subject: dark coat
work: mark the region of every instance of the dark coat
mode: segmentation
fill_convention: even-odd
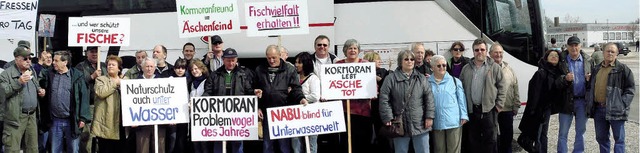
[[[252,71],[247,69],[242,66],[237,66],[231,71],[232,77],[232,88],[231,86],[232,93],[226,94],[225,83],[225,74],[227,74],[227,69],[223,66],[222,66],[213,72],[205,82],[204,91],[205,89],[203,96],[212,96],[235,95],[254,95],[254,90],[252,87],[253,75]]]
[[[453,76],[452,69],[453,67],[453,62],[454,64],[453,59],[455,58],[451,57],[447,63],[447,72]],[[469,63],[470,62],[470,58],[462,56],[461,57],[461,58],[459,62],[461,62],[461,66],[463,67]],[[460,76],[454,76],[454,77],[458,78]]]
[[[261,89],[263,92],[258,104],[260,108],[264,111],[266,108],[283,106],[299,104],[300,101],[305,98],[299,81],[299,76],[296,71],[294,67],[290,65],[285,63],[285,61],[281,59],[280,62],[280,66],[275,73],[276,75],[272,83],[269,81],[269,77],[268,62],[258,66],[256,69],[255,83],[253,84],[254,89]],[[287,90],[291,88],[290,92]]]
[[[605,120],[627,120],[634,95],[635,89],[635,84],[632,71],[628,66],[616,60],[615,65],[612,69],[608,75],[607,81],[606,94],[606,109]],[[586,97],[587,103],[587,114],[592,117],[595,111],[594,103],[595,95],[594,90],[589,90]],[[591,79],[595,80],[598,72],[601,68],[601,66],[604,62],[594,67],[592,77]],[[589,86],[593,89],[595,88],[595,81],[592,81]]]
[[[545,122],[546,116],[545,111],[551,109],[552,114],[558,113],[554,108],[554,104],[563,103],[563,96],[560,91],[568,90],[567,85],[561,80],[565,80],[561,76],[563,73],[559,66],[553,66],[542,59],[539,63],[539,69],[534,74],[531,80],[529,81],[527,105],[523,114],[522,121],[520,122],[519,129],[524,133],[533,135],[537,135],[539,125]]]
[[[564,103],[559,103],[556,107],[559,112],[560,113],[569,114],[573,114],[574,112],[574,103],[573,82],[566,81],[566,79],[562,79],[563,84],[568,85],[567,90],[565,90],[561,91],[564,96],[564,100],[562,102]],[[579,56],[582,56],[584,65],[583,66],[585,75],[591,73],[592,65],[593,61],[592,63],[590,56],[581,51]],[[568,55],[568,51],[565,50],[565,51],[561,53],[560,57],[561,69],[563,73],[561,77],[564,78],[566,74],[570,73],[569,72],[568,66],[568,62],[565,58],[570,55]],[[589,81],[586,81],[585,86],[585,90],[586,88],[585,95],[589,90]],[[593,79],[593,75],[592,73],[592,78],[590,79]],[[584,111],[587,112],[587,110]]]
[[[71,89],[70,94],[71,98],[70,113],[70,125],[73,129],[74,133],[71,134],[74,138],[79,136],[83,128],[79,128],[78,125],[80,121],[83,121],[86,125],[92,121],[92,112],[90,112],[89,102],[90,96],[83,73],[79,70],[75,68],[69,68],[69,72],[71,77]],[[43,103],[42,106],[46,113],[41,113],[42,121],[46,125],[51,125],[53,122],[51,112],[47,113],[50,109],[51,93],[48,92],[52,91],[54,74],[57,73],[54,69],[48,69],[43,71],[40,83],[46,91],[49,91],[45,94],[45,98],[50,101],[47,103]],[[90,128],[85,126],[84,128]]]

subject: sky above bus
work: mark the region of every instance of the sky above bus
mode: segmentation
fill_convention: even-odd
[[[560,17],[560,22],[565,23],[565,18],[568,14],[573,17],[578,16],[581,23],[592,23],[597,21],[599,23],[607,23],[607,19],[609,23],[630,23],[636,20],[640,17],[640,5],[638,0],[541,0],[541,7],[548,18]]]

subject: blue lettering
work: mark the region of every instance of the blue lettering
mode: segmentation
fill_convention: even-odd
[[[138,121],[146,122],[151,121],[156,121],[173,120],[176,118],[175,114],[178,113],[179,108],[147,108],[143,109],[142,107],[139,107],[139,111],[133,111],[133,109],[129,107],[131,120],[135,122]]]

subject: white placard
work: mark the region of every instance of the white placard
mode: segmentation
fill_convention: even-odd
[[[192,97],[191,122],[191,129],[192,141],[218,141],[241,140],[258,140],[258,98],[255,96],[214,96],[210,97]]]
[[[55,25],[56,16],[55,15],[47,14],[40,14],[39,21],[38,32],[38,36],[41,37],[54,37]]]
[[[247,36],[251,37],[277,35],[284,35],[309,34],[309,18],[307,4],[307,0],[299,0],[297,1],[281,1],[263,2],[245,3],[245,7],[244,11],[247,28]]]
[[[121,80],[121,96],[122,114],[123,126],[134,126],[147,125],[164,124],[185,123],[189,123],[188,108],[188,96],[186,84],[186,79],[183,77],[178,77],[176,78],[135,79],[127,80]]]
[[[0,38],[5,39],[30,40],[35,40],[36,20],[37,13],[38,9],[38,0],[2,0],[0,3]]]
[[[78,17],[69,17],[69,25],[68,46],[129,46],[130,40],[130,18],[100,18]]]
[[[376,70],[375,63],[371,62],[365,63],[353,63],[331,64],[327,64],[321,65],[320,75],[321,81],[321,89],[322,97],[328,100],[339,99],[367,99],[377,97]]]
[[[223,34],[240,33],[239,11],[236,0],[176,0],[179,36],[181,38],[195,37],[215,35]]]
[[[346,132],[346,127],[343,109],[341,101],[332,101],[330,102],[325,102],[309,104],[305,106],[301,105],[287,106],[283,107],[267,108],[267,113],[265,115],[268,122],[268,132],[271,140],[278,139],[303,136],[314,135],[343,132]]]

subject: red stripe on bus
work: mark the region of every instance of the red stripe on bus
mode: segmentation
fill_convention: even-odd
[[[334,23],[311,23],[310,22],[309,27],[321,27],[330,26],[334,26]],[[240,26],[240,27],[241,30],[245,30],[249,27],[245,26]]]

